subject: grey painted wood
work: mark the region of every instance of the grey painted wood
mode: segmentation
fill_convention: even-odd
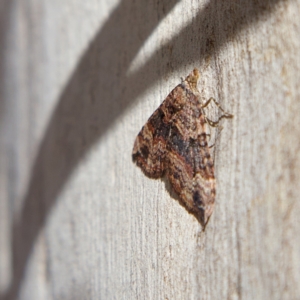
[[[75,1],[17,0],[0,2],[0,110],[0,227],[0,299],[300,299],[299,185],[300,173],[300,87],[299,56],[300,42],[299,1],[178,1],[174,0],[148,1]],[[204,233],[197,222],[169,193],[164,181],[147,179],[131,160],[131,152],[135,136],[151,114],[169,93],[195,66],[202,74],[199,84],[204,99],[214,96],[235,118],[222,123],[223,129],[214,149],[217,189],[216,209]],[[209,111],[211,118],[217,118],[219,112],[211,106]]]

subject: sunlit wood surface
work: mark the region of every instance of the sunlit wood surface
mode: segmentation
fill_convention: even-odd
[[[261,0],[195,1],[181,0],[140,1],[2,0],[0,6],[0,299],[68,299],[300,299],[300,198],[300,0]],[[215,210],[204,233],[198,221],[177,202],[165,181],[148,179],[131,161],[131,153],[135,137],[148,118],[168,94],[195,66],[201,71],[199,86],[204,100],[214,96],[235,118],[224,121],[213,150],[217,183],[217,194]],[[212,119],[218,118],[219,111],[210,105],[207,110]]]

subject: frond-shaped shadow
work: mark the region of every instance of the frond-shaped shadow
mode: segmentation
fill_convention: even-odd
[[[6,45],[6,41],[8,37],[9,27],[9,17],[7,16],[7,12],[10,12],[13,5],[12,1],[6,0],[2,0],[0,6],[0,60],[0,121],[2,121],[2,118],[5,112],[5,86],[8,84],[7,79],[5,76],[6,63],[5,54],[6,49],[4,45]]]
[[[50,211],[73,170],[95,142],[99,139],[127,107],[134,102],[143,91],[159,80],[156,70],[161,69],[160,65],[165,65],[167,70],[175,69],[192,61],[198,62],[208,56],[218,52],[225,43],[232,39],[244,28],[258,21],[260,17],[270,14],[280,0],[248,0],[210,1],[198,14],[187,27],[182,29],[171,41],[156,52],[141,69],[131,75],[126,75],[130,64],[145,41],[161,20],[174,6],[179,0],[163,0],[158,4],[152,4],[157,1],[139,1],[123,0],[113,12],[109,19],[96,36],[82,58],[63,92],[46,131],[35,161],[27,194],[23,202],[23,207],[20,216],[13,225],[12,251],[13,255],[13,279],[9,289],[5,295],[1,295],[1,299],[15,299],[18,294],[27,261],[39,232],[43,227]],[[115,90],[117,84],[127,88]],[[128,14],[132,16],[129,22]]]

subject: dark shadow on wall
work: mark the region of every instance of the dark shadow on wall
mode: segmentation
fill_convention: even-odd
[[[27,194],[23,202],[23,208],[19,218],[13,225],[12,250],[13,254],[13,279],[10,287],[6,295],[1,295],[1,299],[15,299],[18,294],[28,259],[39,232],[43,227],[49,213],[62,189],[75,168],[94,143],[98,141],[107,130],[130,105],[135,102],[140,94],[170,72],[188,63],[197,62],[217,53],[227,42],[233,39],[240,31],[270,14],[280,0],[272,0],[210,1],[198,14],[187,27],[182,29],[170,42],[162,47],[148,60],[144,66],[131,75],[127,75],[129,66],[139,50],[151,33],[179,0],[142,1],[123,0],[115,10],[96,36],[83,56],[63,92],[46,131],[33,168]]]
[[[2,118],[5,112],[5,93],[8,85],[7,78],[5,73],[6,69],[5,66],[6,62],[5,61],[7,49],[6,48],[7,33],[9,32],[9,27],[10,15],[11,9],[13,2],[12,0],[2,0],[0,4],[0,123],[2,120]]]

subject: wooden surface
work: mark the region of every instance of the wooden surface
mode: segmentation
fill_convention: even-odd
[[[261,0],[195,1],[182,0],[138,1],[2,0],[0,6],[0,228],[0,299],[271,299],[300,299],[300,203],[299,199],[300,181],[300,1]],[[131,152],[135,136],[151,114],[168,94],[195,66],[203,74],[198,84],[204,98],[215,97],[235,118],[224,122],[223,129],[214,149],[217,189],[216,208],[204,233],[201,226],[169,193],[163,181],[149,179],[131,162]],[[210,115],[217,118],[218,112],[211,106]]]

